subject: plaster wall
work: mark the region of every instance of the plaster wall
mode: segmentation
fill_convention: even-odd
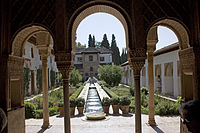
[[[99,54],[100,57],[98,58],[103,57],[104,57],[104,61],[100,61],[100,63],[112,63],[112,54]]]
[[[8,128],[9,126],[8,130],[8,133],[25,133],[25,109],[23,106],[22,108],[18,108],[14,110],[8,111]]]

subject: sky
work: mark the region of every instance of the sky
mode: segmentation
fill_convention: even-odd
[[[119,48],[121,54],[122,48],[126,48],[125,31],[122,24],[121,23],[117,18],[112,15],[105,13],[96,13],[91,15],[90,15],[81,21],[81,22],[78,27],[76,32],[77,36],[77,40],[76,41],[81,43],[82,44],[86,44],[86,46],[88,46],[88,42],[89,34],[94,35],[96,41],[101,42],[105,33],[107,34],[107,36],[109,43],[111,43],[112,35],[113,33],[115,36],[117,45]],[[158,28],[158,40],[159,40],[156,46],[156,50],[164,47],[170,44],[177,42],[178,40],[174,32],[167,28],[160,26]]]

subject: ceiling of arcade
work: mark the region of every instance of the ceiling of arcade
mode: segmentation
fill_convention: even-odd
[[[173,2],[169,2],[169,0],[157,1],[159,0],[126,0],[126,2],[119,0],[112,1],[105,1],[112,4],[117,10],[117,4],[121,6],[135,23],[136,23],[142,20],[144,21],[144,25],[142,25],[147,34],[150,27],[159,20],[165,18],[176,18],[185,23],[186,26],[189,27],[189,7],[190,3],[187,1],[173,0]],[[52,36],[56,35],[55,34],[56,12],[56,0],[37,0],[31,1],[27,0],[25,1],[19,0],[15,0],[15,2],[12,2],[8,5],[12,6],[8,9],[12,9],[10,19],[11,23],[10,28],[11,29],[10,34],[13,41],[15,34],[26,26],[33,24],[37,24],[43,26],[51,32]],[[95,4],[105,4],[104,0],[93,1],[89,0],[66,0],[66,8],[67,13],[66,15],[66,19],[69,20],[73,13],[80,7],[86,3],[88,3],[86,7],[89,7]],[[133,7],[143,7],[139,10],[133,9]],[[139,29],[142,26],[134,26]],[[137,33],[138,30],[134,31]],[[133,17],[130,16],[135,16]]]

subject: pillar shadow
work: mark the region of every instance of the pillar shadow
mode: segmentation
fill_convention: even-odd
[[[157,126],[150,126],[158,133],[165,133]]]
[[[45,129],[44,128],[40,129],[37,133],[42,133],[46,131],[47,129],[48,128]]]

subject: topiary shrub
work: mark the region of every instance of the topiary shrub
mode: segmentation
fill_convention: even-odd
[[[103,97],[102,101],[101,102],[102,106],[110,106],[110,99],[107,97]]]
[[[85,103],[85,99],[80,97],[79,97],[76,102],[77,102],[77,107],[84,107]]]
[[[130,105],[131,101],[128,97],[121,97],[120,100],[120,105],[125,106]]]
[[[111,106],[112,105],[118,105],[120,101],[119,97],[114,97],[110,99]]]
[[[35,118],[35,112],[36,108],[34,104],[29,102],[25,102],[24,105],[25,103],[25,117],[26,119],[31,118]]]
[[[76,107],[76,99],[74,98],[70,98],[70,107]]]

